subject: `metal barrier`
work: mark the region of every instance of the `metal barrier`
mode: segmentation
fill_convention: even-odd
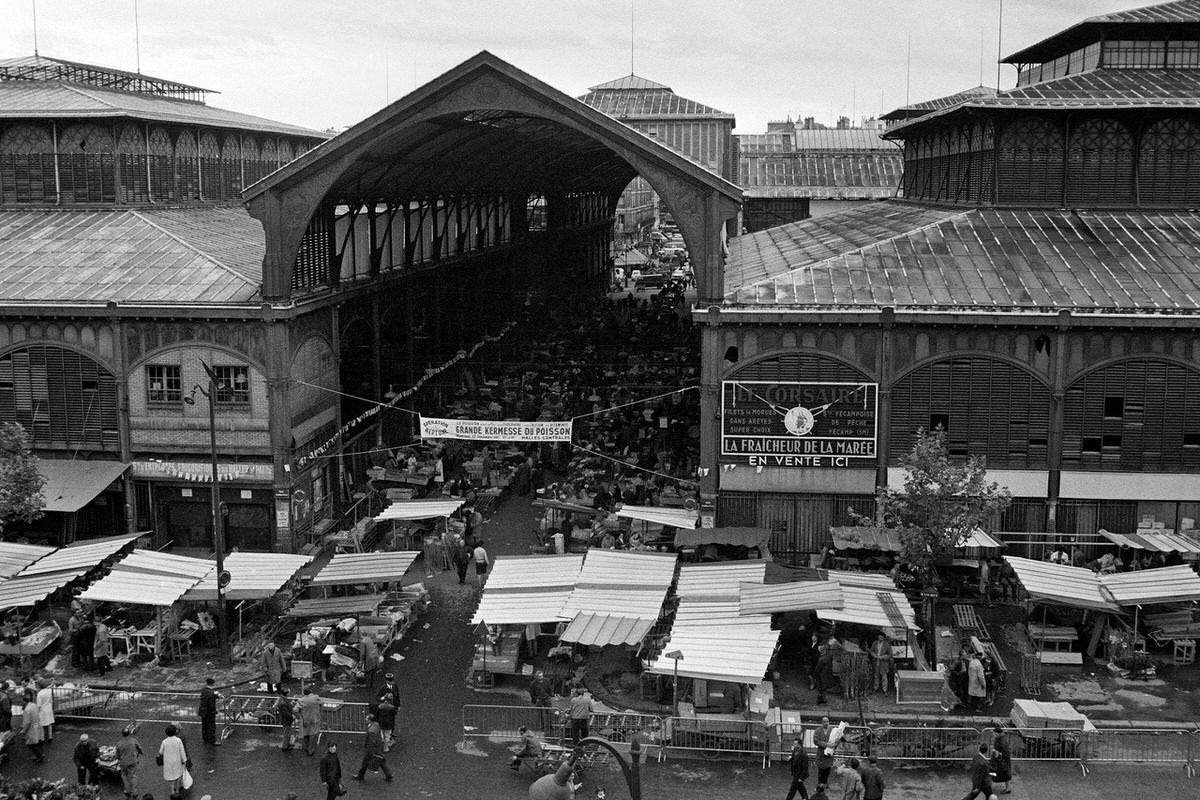
[[[1183,767],[1190,778],[1196,774],[1195,764],[1200,743],[1200,732],[1180,729],[1112,729],[1106,728],[1087,733],[1091,743],[1088,749],[1090,761],[1102,763],[1124,763],[1176,765]]]
[[[766,766],[769,756],[769,745],[768,726],[763,721],[718,718],[699,716],[695,717],[668,717],[663,720],[661,760],[667,751],[674,750],[696,751],[706,759],[714,760],[726,755],[751,757]]]
[[[1084,775],[1088,774],[1091,747],[1093,742],[1089,734],[1080,729],[1003,727],[999,729],[990,729],[993,741],[997,735],[1006,735],[1013,761],[1047,761],[1074,762],[1079,766]]]
[[[170,723],[198,723],[199,694],[98,689],[83,687],[53,687],[53,706],[56,718],[63,718]],[[366,704],[322,698],[322,727],[327,733],[365,733]],[[272,700],[271,695],[234,695],[228,700],[233,700],[236,708],[259,709]],[[233,719],[225,719],[218,705],[218,724],[262,726],[261,714],[244,713]]]
[[[958,762],[969,762],[982,740],[978,729],[964,727],[896,726],[889,723],[866,727],[848,727],[834,754],[840,757],[858,756],[863,757],[873,755],[880,759],[946,766]]]
[[[502,740],[520,740],[519,728],[523,725],[542,738],[561,739],[565,734],[565,716],[552,707],[525,706],[464,705],[462,713],[463,739],[484,738]]]

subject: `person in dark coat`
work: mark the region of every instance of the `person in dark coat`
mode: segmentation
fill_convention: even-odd
[[[381,727],[375,715],[368,714],[363,760],[357,773],[352,777],[356,780],[363,780],[366,772],[369,768],[380,768],[384,774],[386,782],[392,782],[393,776],[384,757],[384,751]]]
[[[205,743],[212,745],[219,745],[216,733],[217,700],[219,696],[214,687],[215,681],[211,677],[206,679],[205,684],[200,693],[198,712],[202,728],[202,738]]]
[[[391,691],[385,688],[379,696],[377,712],[383,740],[383,749],[386,753],[391,749],[395,729],[397,708],[392,698]]]
[[[813,741],[817,751],[816,762],[818,770],[818,784],[827,786],[834,763],[834,756],[829,743],[833,730],[828,717],[822,717],[821,725],[814,733]]]
[[[993,743],[993,752],[991,758],[991,772],[994,773],[993,784],[1003,784],[1004,788],[995,794],[1008,794],[1011,790],[1009,786],[1012,776],[1012,770],[1011,755],[1006,737],[1001,735],[996,737]]]
[[[341,788],[342,771],[340,761],[338,756],[336,743],[330,742],[327,746],[327,753],[321,759],[319,769],[320,782],[326,785],[327,791],[326,800],[336,800],[343,792]]]
[[[281,750],[286,752],[294,749],[293,739],[295,716],[294,706],[288,690],[281,686],[278,691],[279,697],[275,705],[276,713],[280,723],[282,740]]]
[[[456,539],[452,552],[453,561],[460,585],[465,584],[467,574],[472,558],[472,549],[465,542]]]
[[[97,744],[89,738],[88,734],[82,733],[73,751],[73,761],[77,770],[77,783],[82,784],[99,785],[97,760],[99,755],[99,749]]]
[[[85,618],[79,629],[79,642],[81,667],[89,672],[95,668],[94,650],[96,637],[96,628],[92,618]]]
[[[797,792],[803,800],[808,800],[808,793],[804,782],[807,778],[809,773],[809,760],[800,737],[795,737],[788,761],[791,779],[786,800],[793,800]]]
[[[815,791],[809,800],[829,800],[826,790],[826,784],[818,783]]]
[[[863,783],[863,800],[882,800],[885,786],[883,773],[877,764],[877,756],[871,754],[865,762],[861,763],[859,772]]]
[[[977,753],[973,755],[970,769],[971,773],[972,785],[970,791],[964,796],[962,800],[973,800],[981,794],[987,800],[993,792],[993,787],[991,775],[991,764],[989,747],[985,744],[981,744]]]

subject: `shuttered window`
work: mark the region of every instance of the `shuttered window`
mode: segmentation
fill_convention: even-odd
[[[1116,364],[1093,372],[1068,387],[1064,402],[1063,469],[1107,471],[1200,471],[1200,374],[1175,364],[1140,359]],[[1121,402],[1121,416],[1113,415],[1118,397]]]
[[[999,145],[998,199],[1000,203],[1061,206],[1063,198],[1063,167],[1064,153],[1062,128],[1055,122],[1039,116],[1024,116],[1015,119],[1002,128]]]
[[[35,447],[50,449],[82,449],[108,451],[119,451],[117,394],[114,376],[95,361],[74,351],[52,346],[32,346],[0,355],[0,419],[16,421],[27,430]]]
[[[31,125],[15,125],[0,133],[0,202],[9,203],[50,204],[56,201],[55,174],[53,154],[54,147],[50,128]]]
[[[63,203],[115,203],[116,190],[115,173],[115,145],[107,130],[99,126],[87,124],[70,126],[63,131],[59,139],[59,174]]]
[[[917,369],[897,381],[892,390],[891,437],[888,450],[890,462],[897,466],[914,444],[916,431],[937,422],[947,430],[947,446],[952,457],[984,456],[990,468],[1044,469],[1048,466],[1049,392],[1044,384],[1025,371],[999,360],[978,357],[940,361]]]
[[[1068,155],[1067,203],[1072,206],[1130,206],[1134,205],[1133,168],[1134,143],[1132,133],[1125,125],[1111,118],[1090,118],[1072,125]]]
[[[1151,124],[1142,134],[1138,160],[1138,188],[1140,205],[1175,205],[1194,206],[1200,204],[1200,129],[1193,122],[1180,118],[1168,118]]]
[[[738,370],[730,379],[747,380],[812,381],[858,381],[869,380],[867,375],[838,361],[817,355],[805,353],[790,353],[762,360]]]

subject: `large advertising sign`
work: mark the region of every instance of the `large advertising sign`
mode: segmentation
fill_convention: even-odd
[[[723,461],[773,467],[867,467],[876,457],[878,384],[839,382],[742,381],[728,380],[723,382],[721,420],[721,456]]]

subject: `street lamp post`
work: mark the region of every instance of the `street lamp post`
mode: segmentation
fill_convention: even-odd
[[[665,654],[666,657],[672,658],[674,662],[673,679],[673,689],[672,716],[678,716],[678,666],[679,662],[684,656],[680,650],[675,650]]]
[[[220,496],[220,486],[215,425],[215,413],[216,391],[224,386],[209,365],[202,361],[201,363],[209,379],[207,390],[198,384],[193,387],[192,394],[198,391],[207,399],[209,407],[209,427],[211,470],[211,510],[213,522],[214,547],[216,558],[218,616],[217,621],[219,648],[221,658],[224,663],[229,663],[230,657],[228,642],[225,596],[225,586],[228,580],[224,570],[224,535]],[[194,404],[194,398],[190,396],[184,399],[190,404]]]

